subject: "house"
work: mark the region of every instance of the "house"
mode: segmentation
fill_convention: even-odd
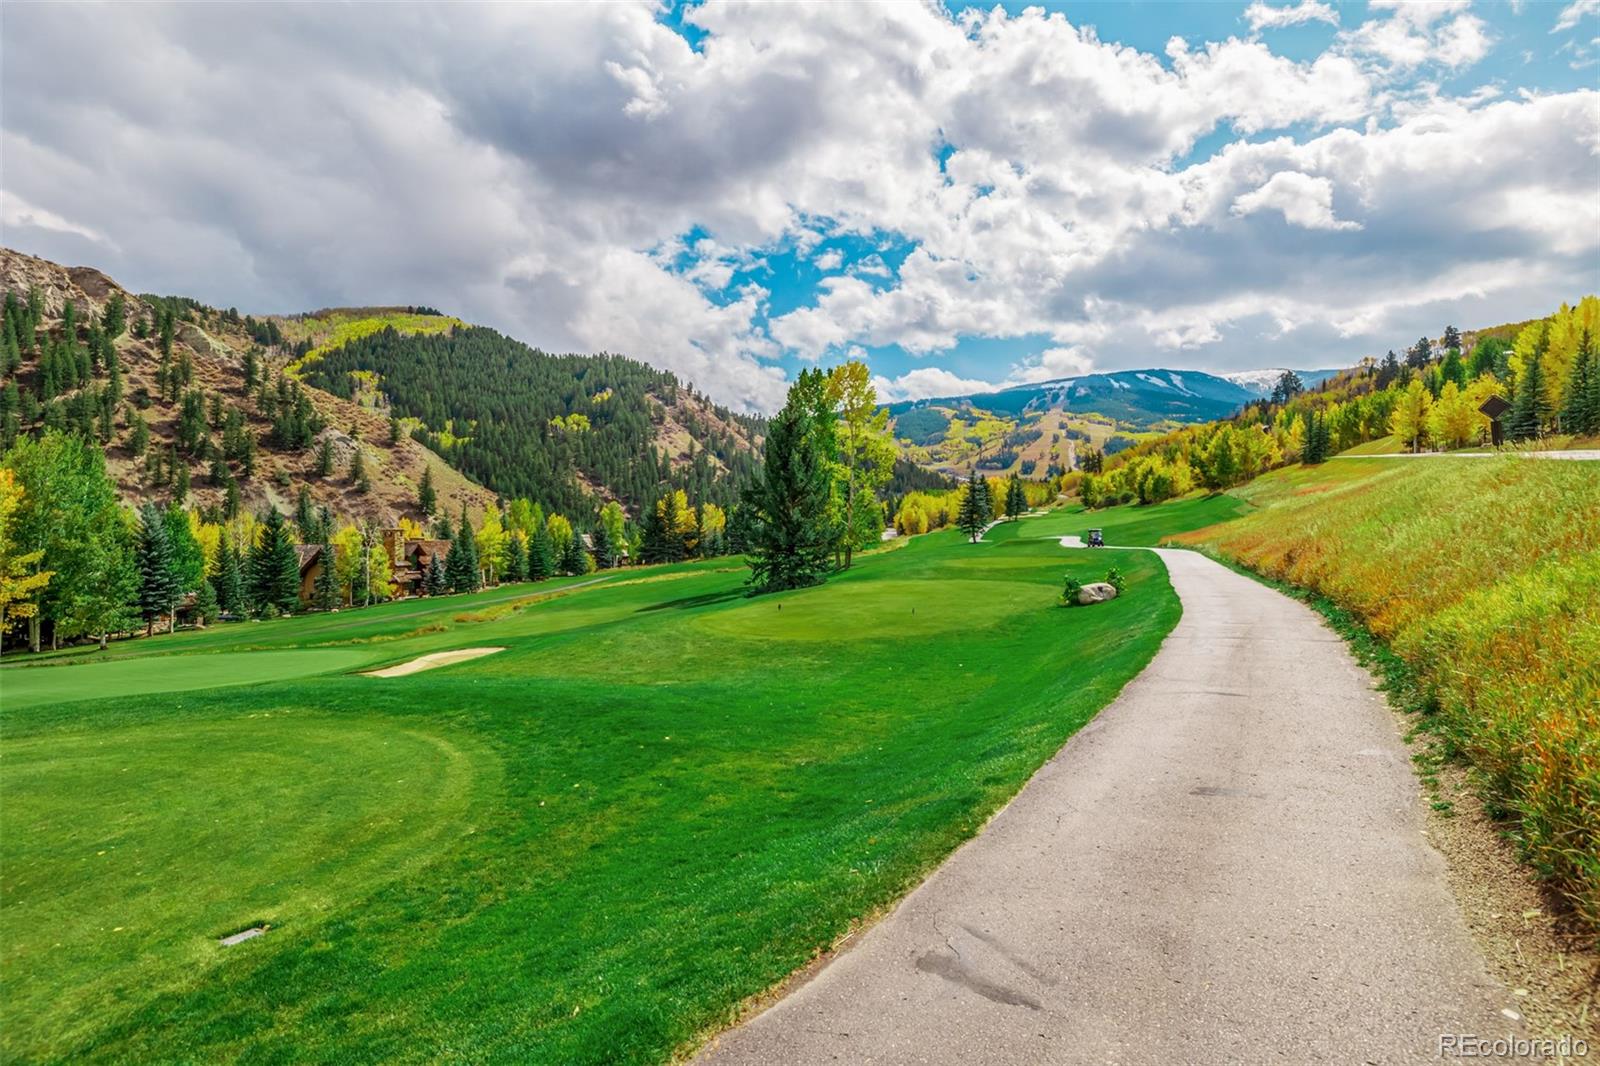
[[[322,547],[318,544],[299,544],[294,547],[298,557],[299,579],[299,597],[302,604],[309,605],[315,602],[316,583],[328,561],[323,559]]]
[[[400,596],[416,595],[420,593],[433,560],[437,558],[442,566],[451,546],[451,541],[440,539],[401,539],[397,536],[392,538],[388,535],[392,532],[398,535],[396,531],[385,531],[385,547],[389,550],[391,558],[392,579],[396,585]]]

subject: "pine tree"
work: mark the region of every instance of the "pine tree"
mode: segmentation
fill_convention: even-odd
[[[211,580],[215,588],[219,606],[222,613],[232,615],[243,615],[246,609],[245,594],[239,556],[225,537],[219,547]]]
[[[180,596],[178,576],[164,516],[154,503],[147,503],[140,509],[140,524],[136,563],[140,578],[139,606],[147,626],[147,636],[152,632],[156,619],[172,615]]]
[[[1008,481],[1006,490],[1005,511],[1010,518],[1017,518],[1027,510],[1026,491],[1019,475],[1013,474]]]
[[[561,569],[566,573],[572,575],[580,575],[586,572],[586,554],[582,545],[581,534],[575,530],[566,545],[561,562]]]
[[[1515,441],[1528,440],[1539,435],[1548,416],[1548,404],[1543,394],[1542,353],[1536,350],[1525,365],[1517,386],[1508,420],[1507,430],[1509,438]]]
[[[524,582],[528,580],[528,560],[523,538],[511,532],[507,537],[504,574],[503,579],[508,582]]]
[[[316,475],[325,478],[332,475],[334,463],[334,457],[331,442],[328,438],[324,438],[319,444],[316,454]]]
[[[1596,357],[1590,331],[1586,326],[1582,332],[1579,346],[1575,355],[1572,375],[1569,381],[1562,417],[1562,427],[1567,432],[1581,436],[1600,432],[1600,411],[1593,406],[1600,395],[1600,387],[1595,380],[1596,373],[1600,371],[1600,361]]]
[[[444,595],[449,590],[449,586],[444,567],[437,552],[431,555],[425,578],[425,590],[427,595],[432,596]]]
[[[216,621],[220,612],[220,607],[216,591],[210,579],[203,579],[196,593],[195,612],[197,623],[202,627]]]
[[[424,519],[428,518],[433,514],[437,504],[437,497],[433,482],[430,465],[426,465],[419,485],[418,496],[418,503],[419,509]]]
[[[452,591],[459,593],[476,591],[480,586],[480,579],[474,531],[463,505],[456,536],[446,560],[445,576]]]
[[[610,534],[604,522],[596,524],[592,537],[596,565],[598,569],[608,569],[614,566],[614,549],[611,543]]]
[[[545,523],[539,521],[529,542],[528,559],[528,573],[530,580],[541,581],[554,575],[555,571],[554,549]]]
[[[173,493],[174,501],[181,504],[186,500],[190,489],[190,473],[187,460],[177,463],[174,481],[174,489]]]
[[[974,469],[970,474],[960,500],[957,525],[967,535],[974,544],[978,541],[988,520],[989,512],[986,481]]]
[[[829,521],[833,487],[832,452],[823,446],[807,376],[813,372],[821,380],[821,371],[802,372],[801,379],[790,390],[785,406],[769,425],[766,439],[763,474],[745,492],[744,501],[752,511],[750,582],[761,591],[774,591],[816,584],[825,578],[835,538]]]
[[[293,613],[299,609],[299,570],[298,555],[289,533],[288,524],[276,508],[269,508],[262,519],[258,542],[249,558],[249,580],[252,603],[258,612],[273,608],[284,613]]]
[[[314,584],[315,605],[319,610],[330,611],[339,606],[339,584],[336,572],[334,550],[331,541],[327,539],[327,531],[325,527],[319,553],[320,569]]]

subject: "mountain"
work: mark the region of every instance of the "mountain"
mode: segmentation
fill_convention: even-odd
[[[602,500],[617,499],[634,516],[657,499],[664,486],[684,489],[692,501],[730,506],[757,469],[765,422],[716,405],[669,373],[618,355],[552,355],[486,328],[461,325],[406,334],[388,325],[332,348],[313,349],[295,364],[304,382],[335,395],[381,404],[453,464],[506,497],[525,496],[567,515],[585,515]]]
[[[389,525],[400,515],[414,515],[422,472],[429,469],[441,508],[481,513],[495,494],[457,471],[422,443],[404,435],[392,440],[388,414],[300,384],[277,371],[287,359],[256,339],[269,332],[262,322],[186,299],[133,294],[98,270],[66,266],[0,247],[0,291],[5,294],[6,385],[0,393],[0,445],[50,426],[80,433],[103,445],[109,473],[129,502],[172,499],[186,479],[185,501],[194,507],[226,509],[231,481],[239,506],[256,512],[269,505],[290,513],[304,485],[313,503],[346,518],[370,518]],[[101,328],[112,305],[121,305],[124,324],[113,338]],[[332,461],[332,473],[318,473],[319,457],[325,449]],[[363,478],[350,472],[359,446]],[[170,335],[160,326],[170,314]]]
[[[666,487],[685,488],[692,501],[728,505],[757,468],[764,422],[720,407],[665,372],[617,355],[551,355],[424,306],[335,308],[295,315],[250,316],[185,298],[131,293],[94,268],[70,268],[0,247],[0,287],[8,306],[0,341],[5,347],[5,387],[0,389],[0,445],[51,426],[81,433],[103,445],[111,475],[128,501],[171,500],[185,484],[185,501],[200,508],[294,509],[303,485],[313,503],[346,518],[421,518],[418,497],[423,470],[430,470],[440,510],[481,512],[500,498],[526,496],[577,521],[586,521],[604,500],[619,500],[634,517]],[[122,308],[114,338],[102,328],[114,305]]]
[[[1276,384],[1286,369],[1281,367],[1223,373],[1218,376],[1241,386],[1258,398],[1264,398],[1270,396]],[[1329,368],[1314,370],[1295,370],[1305,388],[1313,388],[1341,373],[1344,368]]]
[[[1156,368],[1069,377],[982,394],[898,403],[890,406],[892,416],[922,406],[969,406],[993,413],[1013,417],[1050,410],[1100,415],[1143,428],[1165,421],[1204,421],[1227,416],[1256,397],[1252,391],[1223,377],[1202,372]]]

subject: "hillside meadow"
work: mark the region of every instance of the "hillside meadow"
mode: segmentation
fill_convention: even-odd
[[[0,914],[0,1052],[7,1061],[429,1061],[658,1062],[685,1051],[858,923],[890,904],[968,837],[1148,661],[1180,612],[1160,561],[1146,552],[1066,552],[1055,540],[1083,517],[1064,512],[1002,525],[976,546],[944,531],[871,553],[823,586],[751,599],[734,560],[620,572],[599,581],[398,603],[370,610],[229,625],[0,669],[4,702]],[[1114,561],[1130,580],[1126,597],[1088,611],[1055,606],[1064,575],[1097,580]],[[375,679],[355,672],[460,647],[503,647],[498,654],[403,678]],[[229,948],[217,938],[263,924],[266,934]]]
[[[1431,705],[1429,725],[1474,767],[1493,811],[1511,818],[1512,832],[1532,866],[1591,925],[1600,927],[1600,465],[1587,462],[1554,462],[1507,457],[1460,461],[1348,460],[1276,471],[1232,491],[1254,509],[1229,522],[1173,538],[1323,595],[1352,613],[1416,669]]]

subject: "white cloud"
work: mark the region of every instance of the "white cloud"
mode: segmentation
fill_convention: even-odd
[[[31,251],[100,266],[138,289],[181,292],[259,313],[342,304],[431,303],[553,350],[615,349],[671,369],[728,403],[769,410],[782,400],[781,355],[815,360],[890,344],[932,361],[964,337],[1049,337],[1046,352],[978,376],[1022,382],[1106,367],[1148,366],[1164,352],[1205,363],[1259,364],[1259,347],[1291,344],[1317,362],[1392,329],[1413,336],[1478,307],[1495,322],[1530,316],[1559,294],[1599,287],[1600,227],[1592,180],[1600,149],[1600,94],[1440,89],[1492,45],[1486,26],[1462,4],[1381,5],[1317,57],[1292,61],[1258,39],[1168,43],[1164,58],[1105,41],[1059,14],[968,9],[954,18],[935,5],[693,5],[684,15],[707,33],[698,51],[660,21],[652,3],[503,5],[459,12],[429,5],[106,8],[90,21],[50,4],[8,7],[2,76],[5,229]],[[792,252],[825,274],[810,301],[768,321],[768,292],[740,281]],[[834,237],[911,250],[895,271],[874,255],[846,273]],[[1315,1],[1248,8],[1256,29],[1320,15]],[[952,385],[922,365],[889,386],[903,391]],[[212,57],[245,36],[257,44],[218,66]]]
[[[1243,16],[1254,32],[1266,28],[1275,28],[1300,24],[1312,21],[1321,21],[1333,25],[1339,25],[1338,13],[1329,5],[1318,0],[1303,0],[1295,6],[1275,7],[1260,0],[1254,0],[1246,10]]]
[[[1333,185],[1326,177],[1316,177],[1295,171],[1279,171],[1258,188],[1236,197],[1231,208],[1232,214],[1243,217],[1267,209],[1279,211],[1287,222],[1308,229],[1361,229],[1359,222],[1335,220],[1332,208]]]
[[[887,402],[959,396],[995,390],[997,386],[980,380],[963,378],[942,368],[927,367],[914,369],[894,379],[876,376],[872,380],[880,401]]]
[[[1575,0],[1560,12],[1556,23],[1550,32],[1555,33],[1575,28],[1583,16],[1600,14],[1600,0]]]

